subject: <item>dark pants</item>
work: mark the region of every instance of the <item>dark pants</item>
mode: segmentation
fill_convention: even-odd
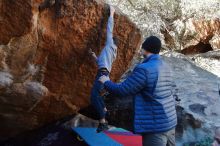
[[[143,134],[142,137],[142,142],[143,144],[141,145],[146,146],[175,146],[175,128],[166,132],[161,133],[147,134]]]
[[[91,93],[91,103],[94,107],[96,110],[98,114],[100,119],[105,118],[106,111],[104,111],[105,105],[103,97],[102,98],[101,93],[104,89],[104,87],[102,83],[98,81],[99,77],[101,77],[103,75],[109,76],[109,72],[108,71],[104,69],[105,70],[98,70],[98,72],[96,76],[96,79],[95,79]]]

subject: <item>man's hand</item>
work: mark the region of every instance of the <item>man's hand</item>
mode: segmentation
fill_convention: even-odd
[[[90,55],[96,54],[92,51],[91,47],[88,52]]]
[[[110,6],[110,14],[113,18],[114,15],[115,9],[113,6]]]
[[[110,76],[106,76],[105,75],[101,76],[98,80],[102,83],[104,84],[105,82],[110,80],[109,77]]]

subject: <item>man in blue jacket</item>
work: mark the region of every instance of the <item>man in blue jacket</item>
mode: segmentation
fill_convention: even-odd
[[[146,39],[142,45],[143,53],[145,60],[135,68],[133,72],[124,82],[118,83],[114,83],[110,80],[108,76],[101,76],[99,79],[100,82],[104,84],[105,89],[112,94],[119,96],[126,96],[133,95],[134,108],[133,127],[134,133],[142,134],[143,146],[175,146],[175,127],[177,123],[176,111],[175,106],[175,101],[172,94],[172,88],[173,82],[171,73],[171,69],[161,58],[159,54],[161,46],[161,40],[154,36],[151,36]]]

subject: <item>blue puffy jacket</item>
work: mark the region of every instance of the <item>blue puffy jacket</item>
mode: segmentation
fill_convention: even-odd
[[[175,106],[175,101],[172,94],[172,87],[173,83],[171,71],[170,67],[161,59],[159,55],[153,54],[147,58],[144,62],[136,67],[131,75],[122,83],[116,84],[110,81],[105,82],[104,85],[109,92],[118,96],[123,96],[134,95],[134,133],[140,133],[138,134],[148,133],[152,133],[165,132],[175,127],[177,123],[176,111]]]

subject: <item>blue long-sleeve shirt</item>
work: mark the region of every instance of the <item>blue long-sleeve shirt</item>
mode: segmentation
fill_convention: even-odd
[[[112,64],[116,58],[117,54],[117,47],[114,43],[113,38],[113,33],[114,21],[112,16],[110,16],[108,20],[107,29],[107,38],[105,46],[102,51],[98,58],[97,59],[97,64],[99,69],[101,68],[105,68],[110,72],[112,68]]]

